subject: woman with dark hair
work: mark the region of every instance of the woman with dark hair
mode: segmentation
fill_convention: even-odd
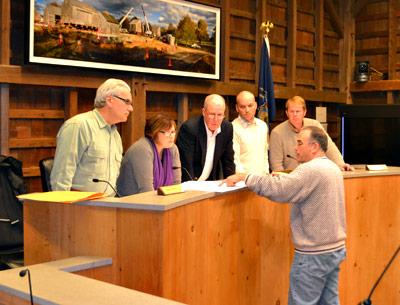
[[[181,182],[181,167],[178,149],[175,144],[176,126],[175,121],[163,114],[157,114],[146,120],[145,131],[145,136],[134,143],[127,151],[122,161],[121,165],[120,174],[117,180],[117,185],[118,193],[123,196],[155,190],[161,186],[177,184]]]

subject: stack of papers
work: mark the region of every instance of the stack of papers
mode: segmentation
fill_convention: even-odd
[[[28,194],[18,195],[18,199],[23,200],[27,200],[47,202],[70,203],[97,199],[106,197],[107,195],[103,193],[93,192],[68,191],[52,191],[50,192],[32,193]]]
[[[182,184],[183,191],[201,191],[214,192],[223,193],[247,187],[246,186],[243,180],[234,186],[232,187],[228,187],[225,182],[219,181],[187,181],[183,183]]]

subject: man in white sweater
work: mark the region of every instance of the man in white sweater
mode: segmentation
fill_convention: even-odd
[[[257,106],[254,95],[248,91],[241,91],[236,98],[236,109],[239,115],[238,117],[232,121],[233,129],[233,138],[234,160],[236,168],[236,172],[257,174],[262,175],[269,173],[268,150],[268,128],[265,122],[255,117]]]
[[[292,237],[295,248],[295,254],[290,273],[289,305],[339,305],[338,284],[339,265],[344,260],[346,253],[345,245],[346,231],[343,175],[338,166],[326,157],[328,142],[326,133],[315,125],[302,128],[297,138],[296,157],[300,164],[289,174],[259,176],[250,174],[235,174],[226,179],[228,186],[233,186],[236,182],[244,180],[251,190],[274,201],[291,204],[291,227]]]

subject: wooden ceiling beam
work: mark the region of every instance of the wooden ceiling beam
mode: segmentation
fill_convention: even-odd
[[[343,30],[344,28],[343,23],[340,19],[332,0],[325,0],[324,2],[324,6],[326,9],[326,10],[330,17],[333,27],[339,36],[339,38],[343,38],[344,36]]]

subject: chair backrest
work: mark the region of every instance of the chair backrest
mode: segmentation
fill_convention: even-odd
[[[23,178],[22,162],[10,156],[6,156],[0,155],[0,237],[0,256],[3,251],[7,252],[11,249],[20,248],[23,246],[23,211],[21,202],[17,199],[17,195],[25,193],[26,191]]]
[[[40,174],[41,174],[42,189],[44,192],[51,191],[50,176],[51,171],[53,166],[54,158],[55,157],[49,157],[39,161]]]

